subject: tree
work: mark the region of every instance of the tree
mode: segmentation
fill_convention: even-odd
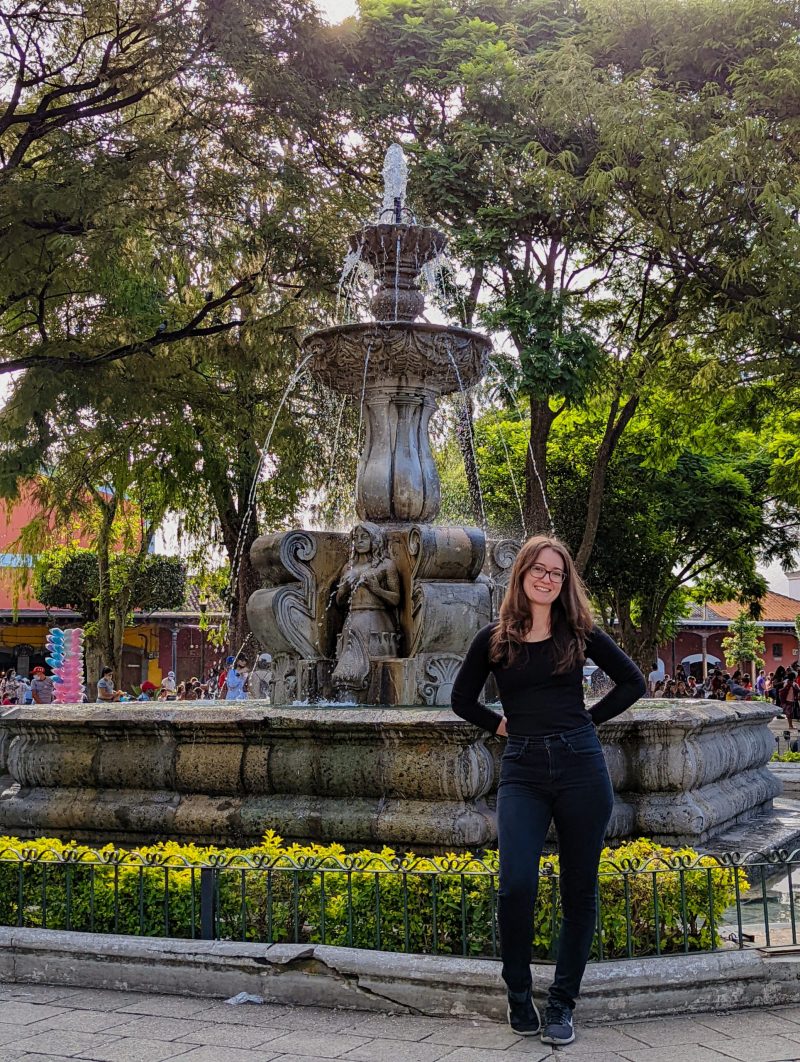
[[[490,410],[477,418],[474,425],[474,446],[477,466],[480,471],[480,502],[491,534],[520,538],[526,537],[527,527],[524,523],[524,481],[529,429],[527,422],[502,410]],[[435,450],[442,488],[442,502],[441,519],[455,523],[469,522],[472,515],[471,491],[467,482],[459,442],[451,434],[446,442]]]
[[[743,609],[729,626],[729,635],[722,640],[722,648],[727,658],[736,662],[738,668],[749,666],[757,670],[764,667],[763,655],[766,651],[763,639],[763,627],[751,618],[747,611]]]
[[[643,669],[650,670],[659,646],[672,634],[686,600],[711,600],[736,596],[756,608],[767,587],[756,566],[777,559],[790,566],[796,550],[797,505],[770,495],[770,461],[763,449],[738,451],[729,437],[722,453],[715,447],[688,449],[675,440],[676,457],[668,464],[654,464],[643,425],[617,455],[609,470],[604,506],[587,580],[606,624]],[[557,525],[568,542],[581,525],[589,460],[572,444],[554,468],[554,497]]]
[[[647,673],[651,670],[659,647],[673,636],[690,603],[739,597],[756,614],[766,586],[756,565],[777,558],[789,567],[796,552],[796,530],[800,513],[792,490],[787,502],[776,489],[775,466],[779,463],[769,449],[773,433],[769,410],[759,435],[726,424],[740,407],[735,395],[705,402],[700,394],[687,406],[678,377],[671,378],[673,390],[644,390],[637,417],[610,464],[598,534],[586,579],[602,622]],[[593,459],[607,412],[598,400],[583,412],[566,415],[551,438],[551,504],[556,530],[573,549],[581,534]],[[495,532],[520,534],[520,505],[512,486],[524,471],[527,425],[491,410],[476,420],[476,447],[482,474],[484,505]],[[467,503],[466,485],[453,442],[439,452],[447,519],[462,519]]]
[[[22,553],[37,555],[78,535],[91,542],[97,561],[96,624],[90,649],[99,658],[91,661],[92,670],[103,662],[119,667],[122,639],[132,595],[147,565],[154,538],[162,523],[181,468],[167,460],[157,432],[150,434],[128,409],[114,405],[96,411],[85,405],[82,388],[68,388],[60,405],[36,413],[31,432],[24,400],[31,390],[53,381],[28,375],[18,383],[0,421],[0,487],[13,504],[23,482],[27,484],[39,514],[23,529],[17,544]],[[27,434],[30,443],[20,451],[16,442]],[[39,470],[22,462],[21,458],[39,462]]]
[[[52,490],[73,501],[93,496],[98,536],[108,536],[124,496],[131,432],[142,441],[135,475],[137,495],[148,498],[148,528],[156,529],[168,507],[181,515],[183,529],[201,536],[203,545],[225,548],[231,570],[231,641],[240,644],[246,636],[245,600],[257,584],[248,552],[263,520],[271,530],[287,522],[325,474],[326,460],[309,475],[315,438],[333,406],[304,381],[285,401],[299,356],[298,339],[315,318],[322,323],[333,301],[346,221],[361,205],[357,189],[333,178],[342,130],[326,108],[326,33],[310,5],[294,3],[271,8],[247,1],[167,5],[95,0],[80,11],[39,5],[3,17],[14,39],[5,63],[12,96],[0,133],[0,226],[8,252],[0,282],[0,371],[24,370],[0,419],[0,493],[13,499],[21,480],[47,467]],[[88,460],[86,476],[68,452],[93,453],[99,424],[106,426],[101,461]],[[122,493],[102,494],[111,462]],[[111,609],[102,579],[100,612]],[[53,49],[41,48],[58,25]],[[108,543],[97,541],[101,566]]]
[[[0,270],[0,374],[32,369],[76,374],[127,358],[151,357],[174,342],[226,332],[237,325],[231,301],[256,287],[263,265],[251,256],[219,260],[212,227],[204,223],[203,214],[223,211],[233,196],[229,180],[218,168],[197,165],[219,142],[227,111],[235,102],[213,49],[215,26],[214,5],[183,3],[172,4],[92,0],[87,3],[18,4],[0,15],[6,45],[0,53],[0,77],[6,89],[5,108],[0,116],[0,233],[3,249]],[[181,246],[202,250],[202,267],[189,276],[180,268]]]
[[[612,457],[634,418],[646,383],[673,356],[678,336],[689,337],[703,358],[695,372],[786,373],[796,362],[798,163],[791,128],[800,70],[796,12],[787,16],[781,3],[737,0],[733,7],[710,0],[695,5],[592,2],[573,8],[546,0],[521,7],[501,2],[477,18],[474,10],[430,0],[362,3],[361,49],[354,49],[359,97],[357,119],[366,132],[393,126],[419,153],[414,192],[424,211],[448,228],[460,259],[471,271],[465,290],[467,306],[482,304],[485,323],[505,333],[517,365],[509,386],[525,400],[530,412],[530,444],[526,478],[526,519],[532,529],[548,527],[549,441],[555,422],[602,390],[609,398],[593,458],[576,554],[580,570],[589,571]]]
[[[113,667],[117,675],[121,674],[122,648],[125,628],[130,625],[133,610],[151,611],[179,608],[184,602],[186,578],[184,563],[178,558],[150,554],[140,560],[118,552],[108,559],[106,604],[101,604],[101,563],[97,552],[73,545],[45,550],[36,557],[33,576],[34,594],[48,608],[69,608],[79,612],[85,624],[90,679],[95,680],[99,675],[96,659]]]

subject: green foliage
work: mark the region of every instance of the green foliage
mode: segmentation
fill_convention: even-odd
[[[731,660],[749,665],[758,670],[764,666],[765,645],[763,639],[763,627],[752,619],[746,610],[741,610],[737,617],[729,626],[729,633],[721,642],[722,648],[727,658]]]
[[[33,588],[36,598],[49,608],[72,608],[89,621],[97,619],[100,582],[97,552],[73,545],[44,550],[35,560]],[[186,570],[181,558],[148,554],[142,560],[122,553],[111,555],[109,576],[111,597],[115,599],[124,598],[128,608],[149,611],[180,608],[184,602],[186,586]]]
[[[529,422],[494,408],[475,421],[475,451],[485,512],[490,532],[494,534],[520,537],[523,533],[522,513],[525,489],[525,467],[527,455]],[[467,484],[458,446],[452,434],[445,444],[435,450],[442,486],[442,501],[441,520],[464,524],[471,522]]]
[[[516,363],[522,392],[531,397],[531,442],[546,436],[554,419],[604,385],[604,430],[596,440],[590,466],[602,474],[651,382],[675,383],[695,394],[736,392],[742,380],[797,383],[800,335],[794,310],[800,297],[796,116],[800,102],[800,53],[798,12],[772,0],[641,3],[636,0],[598,0],[571,6],[539,0],[521,5],[502,0],[488,8],[461,8],[435,0],[365,0],[346,38],[358,101],[353,118],[366,143],[390,129],[408,137],[417,157],[411,187],[418,207],[447,229],[463,266],[461,300],[451,297],[447,307],[464,319],[482,315]],[[790,400],[773,428],[784,457],[783,477],[797,485],[798,433]],[[530,466],[523,495],[531,524],[544,527],[546,516]],[[591,547],[601,494],[584,512],[577,543]],[[688,424],[686,415],[661,422],[667,443]],[[691,354],[692,372],[676,371],[675,354],[682,347]],[[542,456],[542,479],[549,477],[549,457]]]
[[[791,530],[797,509],[793,497],[784,502],[776,497],[770,484],[772,460],[761,437],[740,437],[696,396],[689,410],[680,410],[687,398],[659,389],[631,425],[609,466],[597,536],[585,577],[609,625],[613,625],[625,648],[649,671],[658,646],[670,637],[690,602],[735,597],[755,604],[766,589],[757,565],[778,558],[789,565],[796,546]],[[602,430],[601,411],[594,409],[568,417],[554,430],[550,454],[550,491],[557,527],[568,542],[576,548],[585,517],[594,448]],[[653,427],[654,414],[669,422],[673,403],[679,408],[676,417],[691,416],[694,421],[685,442],[683,433],[670,436]]]
[[[772,761],[777,762],[800,763],[800,752],[795,752],[788,750],[782,753],[774,752],[771,758]]]
[[[306,941],[403,952],[490,955],[496,950],[497,853],[398,858],[392,848],[346,854],[340,845],[286,845],[271,831],[261,845],[245,850],[205,848],[172,842],[136,849],[129,854],[105,847],[100,866],[86,846],[49,839],[23,841],[9,837],[0,838],[0,923],[151,936],[193,937],[199,933],[199,867],[210,861],[218,865],[219,937],[264,942]],[[735,874],[742,894],[749,888],[743,869],[723,868],[689,848],[674,850],[643,839],[602,851],[600,886],[603,957],[655,954],[657,941],[661,953],[712,949],[721,943],[716,926],[735,899]],[[534,953],[539,958],[552,957],[561,915],[557,884],[558,858],[549,856],[542,860],[534,929]],[[9,849],[26,852],[26,864],[20,865]],[[263,869],[242,869],[242,856]],[[658,895],[658,915],[654,895],[654,879]]]
[[[132,579],[131,600],[132,607],[145,611],[168,610],[178,609],[184,604],[186,588],[186,569],[182,558],[148,554],[140,565],[128,564],[126,576]],[[118,569],[124,569],[121,562]]]
[[[97,557],[94,551],[73,546],[60,546],[43,552],[36,557],[33,576],[33,589],[35,597],[48,608],[63,608],[76,610],[86,619],[93,619],[96,614],[96,598],[99,586],[98,580]]]
[[[507,332],[512,338],[519,355],[520,365],[519,380],[520,392],[538,399],[561,398],[572,404],[585,401],[591,388],[598,383],[607,360],[602,346],[583,322],[575,319],[575,311],[565,296],[543,290],[537,285],[518,280],[503,298],[496,298],[481,314],[482,321],[491,329]]]

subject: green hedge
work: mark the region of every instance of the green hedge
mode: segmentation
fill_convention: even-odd
[[[496,935],[497,853],[400,857],[391,849],[346,854],[340,845],[284,845],[278,836],[269,832],[258,848],[226,850],[168,843],[123,852],[110,846],[99,851],[50,839],[29,841],[0,837],[0,924],[183,938],[200,935],[200,866],[217,864],[217,935],[222,938],[266,942],[305,941],[394,951],[492,956],[500,950]],[[595,939],[594,958],[711,949],[721,944],[715,927],[736,898],[734,875],[738,875],[740,895],[749,888],[743,869],[726,868],[688,848],[674,850],[643,839],[603,852],[600,883],[602,954]],[[560,919],[556,855],[543,858],[534,929],[534,953],[537,958],[553,958]]]

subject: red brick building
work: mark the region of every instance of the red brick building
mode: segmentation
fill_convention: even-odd
[[[742,606],[736,602],[725,602],[693,607],[691,615],[681,620],[679,634],[659,651],[659,671],[673,675],[681,663],[688,674],[691,670],[698,678],[702,676],[704,656],[708,668],[719,666],[727,669],[736,667],[736,661],[726,660],[721,643],[727,635],[729,625],[738,615]],[[766,650],[764,655],[766,672],[773,671],[780,665],[786,667],[797,664],[799,644],[794,619],[800,612],[800,600],[770,591],[762,598],[762,615],[759,621]]]

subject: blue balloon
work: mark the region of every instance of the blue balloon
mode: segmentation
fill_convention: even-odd
[[[65,680],[63,679],[59,676],[53,676],[53,681],[54,683],[59,685],[63,684]]]

